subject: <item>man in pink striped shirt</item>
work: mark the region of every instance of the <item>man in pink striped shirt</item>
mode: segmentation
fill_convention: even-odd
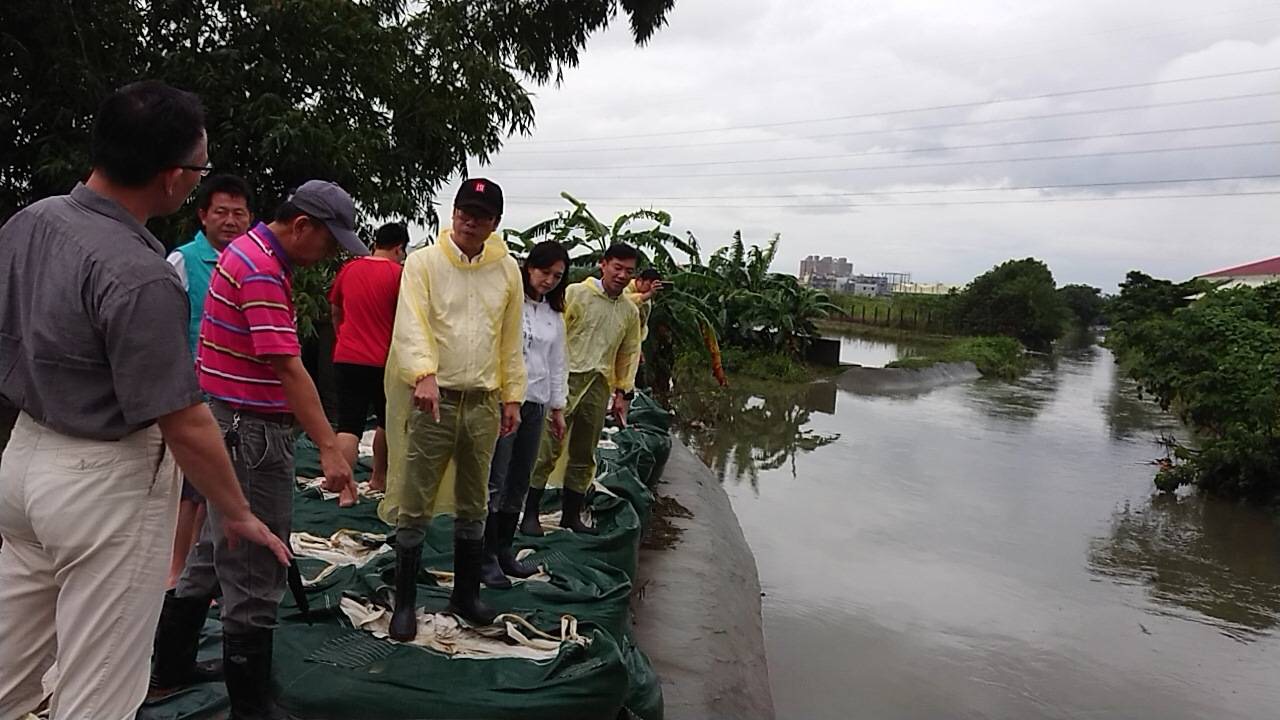
[[[316,390],[301,361],[291,294],[292,267],[311,265],[337,253],[340,247],[355,255],[368,255],[367,248],[354,233],[354,203],[338,185],[313,179],[298,188],[277,212],[271,224],[259,223],[227,246],[217,262],[206,299],[196,360],[199,383],[223,432],[238,477],[254,514],[287,544],[290,535],[294,471],[292,430],[295,418],[319,448],[327,489],[355,492],[351,468],[324,413]],[[198,544],[193,548],[178,586],[166,597],[157,636],[152,686],[153,696],[167,694],[187,684],[194,675],[198,636],[212,599],[219,594],[223,631],[223,669],[233,718],[274,718],[270,675],[275,612],[286,586],[286,572],[271,556],[244,542],[232,548],[222,533],[220,514],[211,509]]]

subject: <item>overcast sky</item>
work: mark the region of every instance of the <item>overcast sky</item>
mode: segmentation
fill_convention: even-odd
[[[675,232],[693,231],[707,250],[722,245],[736,228],[752,243],[783,234],[775,270],[796,273],[800,259],[809,254],[848,256],[858,272],[910,272],[915,280],[962,283],[1006,258],[1034,256],[1047,261],[1059,283],[1084,282],[1112,290],[1130,268],[1178,278],[1280,253],[1280,194],[1140,200],[1151,195],[1280,192],[1280,178],[1078,188],[954,192],[958,189],[1103,183],[1280,174],[1280,71],[1241,73],[1280,66],[1280,4],[1235,0],[1213,5],[1202,0],[1035,2],[869,2],[842,0],[678,0],[667,25],[642,49],[631,42],[624,21],[590,40],[579,67],[568,70],[561,85],[536,88],[537,129],[530,137],[515,137],[489,165],[470,170],[502,183],[509,203],[503,226],[522,228],[568,206],[557,194],[567,189],[603,218],[643,206],[670,210]],[[1193,103],[1183,101],[1260,93],[1271,95]],[[1075,94],[1119,84],[1138,87]],[[1233,76],[1167,82],[1230,72]],[[1027,161],[1049,155],[1091,156]],[[1011,144],[1083,136],[1089,139]],[[1200,150],[1136,152],[1200,146]]]

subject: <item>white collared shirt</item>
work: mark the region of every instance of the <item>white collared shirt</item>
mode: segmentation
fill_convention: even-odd
[[[547,405],[549,409],[564,409],[567,399],[567,365],[565,355],[565,327],[562,315],[554,310],[546,300],[535,301],[525,296],[523,310],[523,352],[528,381],[525,401]]]
[[[451,231],[448,238],[448,243],[451,248],[461,260],[465,264],[474,264],[480,262],[484,255],[483,245],[480,253],[473,257],[468,256],[457,244],[453,237]]]

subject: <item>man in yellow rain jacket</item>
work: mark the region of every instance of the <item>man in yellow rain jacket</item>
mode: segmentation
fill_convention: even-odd
[[[496,614],[479,599],[489,467],[497,438],[517,429],[527,384],[522,349],[523,288],[519,268],[495,230],[503,210],[502,190],[492,181],[477,178],[465,181],[455,198],[451,229],[443,230],[435,245],[409,255],[405,262],[385,379],[387,406],[388,478],[386,495],[379,508],[381,518],[396,527],[396,602],[389,635],[398,640],[410,640],[417,634],[416,587],[425,525],[430,522],[447,466],[455,468],[454,586],[447,610],[476,625],[490,624]]]
[[[638,306],[641,329],[641,341],[642,343],[648,338],[648,323],[656,294],[662,290],[664,286],[661,273],[655,268],[650,267],[642,271],[627,287],[624,296]]]
[[[641,328],[637,304],[622,296],[636,269],[639,254],[635,248],[619,243],[608,247],[601,262],[601,278],[589,278],[567,288],[565,314],[568,367],[568,401],[564,413],[567,428],[561,442],[547,432],[541,445],[538,462],[532,477],[521,528],[525,535],[542,536],[538,513],[541,498],[550,477],[563,472],[561,527],[581,533],[596,534],[596,530],[582,522],[581,513],[586,491],[595,477],[595,452],[607,411],[624,425],[628,405],[627,394],[633,390],[640,352]]]
[[[656,268],[650,267],[641,271],[635,279],[630,282],[624,293],[624,297],[636,304],[639,314],[639,319],[641,331],[640,338],[642,346],[647,340],[649,333],[649,320],[652,313],[655,297],[664,287],[661,273]],[[647,388],[650,381],[646,369],[646,359],[642,351],[639,361],[636,383],[637,387]]]

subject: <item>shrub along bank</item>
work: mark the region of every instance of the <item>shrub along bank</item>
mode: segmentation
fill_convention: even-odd
[[[889,363],[886,368],[921,369],[941,363],[973,362],[983,376],[1004,379],[1015,379],[1027,369],[1027,358],[1022,345],[1013,338],[1001,336],[980,336],[950,340],[936,350],[927,354],[907,357]]]
[[[1124,371],[1164,408],[1174,412],[1194,431],[1193,443],[1170,442],[1172,458],[1156,478],[1157,487],[1168,492],[1188,483],[1213,494],[1265,503],[1280,502],[1280,283],[1215,291],[1202,281],[1175,284],[1132,271],[1121,286],[1121,293],[1110,309],[1114,325],[1105,342],[1115,353]]]

